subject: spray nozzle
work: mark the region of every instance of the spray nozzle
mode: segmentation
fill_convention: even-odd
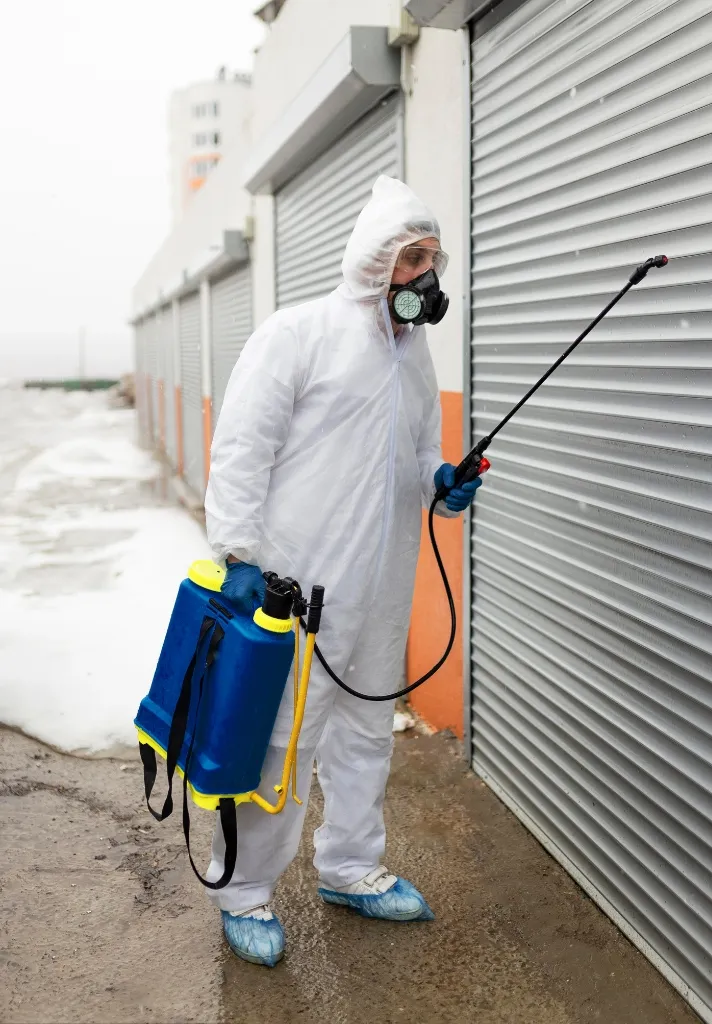
[[[631,284],[635,285],[641,282],[645,277],[650,269],[654,267],[661,268],[668,264],[668,257],[664,255],[659,255],[649,259],[644,263],[638,266],[629,279]]]

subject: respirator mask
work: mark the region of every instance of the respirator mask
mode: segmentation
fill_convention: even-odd
[[[391,306],[393,317],[398,323],[419,325],[427,323],[436,324],[442,320],[449,306],[448,296],[441,290],[439,280],[435,271],[431,268],[405,285],[393,286],[390,290],[392,294]]]

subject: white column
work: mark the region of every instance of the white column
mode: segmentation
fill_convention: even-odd
[[[274,197],[270,195],[259,195],[254,198],[254,240],[251,247],[253,278],[253,329],[275,311],[276,297],[275,234]]]

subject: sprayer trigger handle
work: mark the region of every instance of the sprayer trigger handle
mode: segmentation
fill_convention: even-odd
[[[464,460],[457,469],[455,478],[456,480],[455,486],[472,481],[490,468],[490,461],[484,457],[480,457],[471,461]]]
[[[470,452],[455,469],[455,481],[453,487],[456,488],[465,483],[472,481],[490,468],[490,462],[485,458],[472,452]],[[443,486],[436,492],[435,499],[438,502],[444,500],[453,488]]]

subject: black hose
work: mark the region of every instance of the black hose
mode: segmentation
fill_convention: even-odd
[[[430,507],[428,517],[428,525],[430,540],[444,586],[451,616],[451,630],[448,644],[441,658],[427,673],[410,685],[394,693],[383,695],[368,695],[355,690],[350,687],[334,673],[317,645],[315,645],[315,653],[323,668],[334,682],[346,692],[355,697],[368,701],[376,702],[393,700],[405,696],[429,680],[443,665],[449,656],[455,641],[457,622],[456,608],[446,571],[436,540],[434,526],[434,513],[440,496],[436,496]],[[300,619],[302,627],[306,630],[304,619]]]

